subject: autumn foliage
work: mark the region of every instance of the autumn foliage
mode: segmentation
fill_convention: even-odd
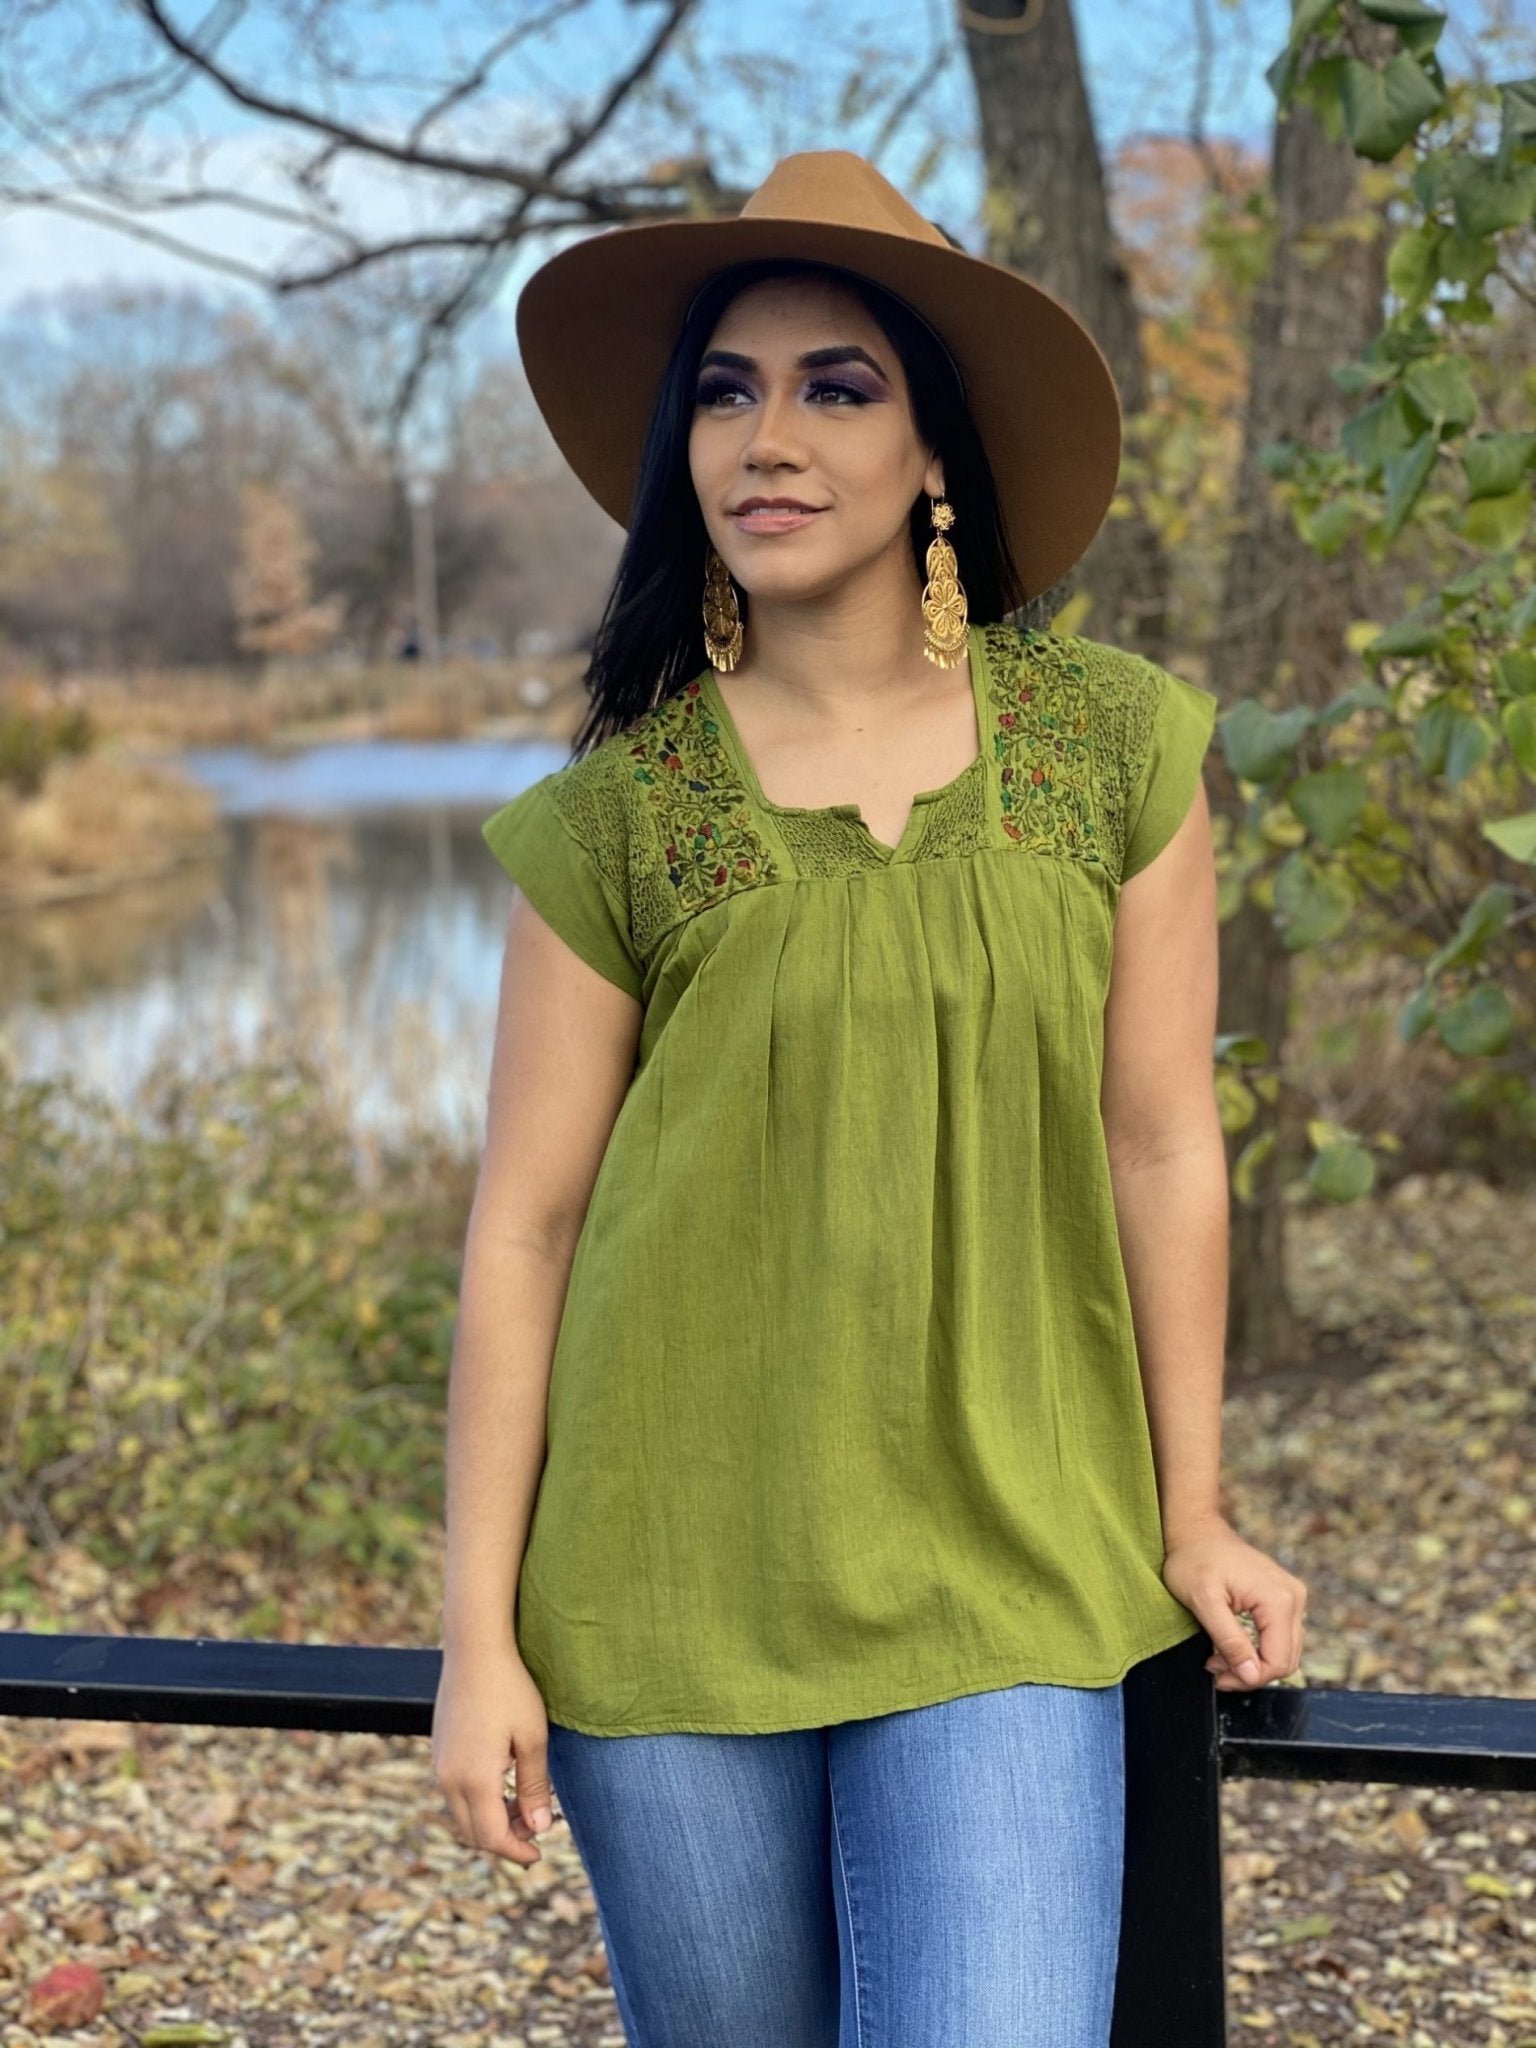
[[[241,486],[240,561],[230,577],[231,596],[238,622],[237,641],[242,650],[263,655],[302,658],[319,653],[336,638],[343,621],[343,604],[336,596],[317,602],[312,595],[311,568],[316,551],[296,508],[280,491],[265,483],[250,481]]]

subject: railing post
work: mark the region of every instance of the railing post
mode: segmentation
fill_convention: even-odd
[[[1126,1770],[1126,1850],[1121,1929],[1111,2048],[1226,2048],[1226,2021],[1218,1693],[1204,1665],[1214,1646],[1203,1629],[1188,1639],[1133,1666],[1124,1679]]]

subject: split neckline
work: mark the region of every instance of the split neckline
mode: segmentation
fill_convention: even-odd
[[[851,800],[816,806],[780,804],[766,796],[719,686],[714,665],[706,665],[699,679],[735,767],[753,803],[771,815],[794,817],[842,817],[862,827],[869,846],[891,863],[903,858],[921,834],[926,806],[952,796],[985,772],[989,729],[988,696],[989,675],[982,627],[972,620],[967,628],[971,688],[977,728],[978,751],[965,768],[943,785],[915,792],[901,835],[894,845],[879,839],[870,828],[858,802]]]

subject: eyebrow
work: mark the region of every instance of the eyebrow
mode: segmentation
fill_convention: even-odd
[[[886,383],[889,379],[879,363],[862,347],[852,344],[838,344],[808,351],[795,359],[795,367],[804,369],[856,361],[866,364]],[[758,369],[757,360],[748,355],[712,348],[704,353],[699,366],[701,370],[713,365],[748,371]]]

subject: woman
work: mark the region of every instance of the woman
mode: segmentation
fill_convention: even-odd
[[[860,157],[826,150],[785,158],[736,219],[623,227],[561,251],[525,287],[518,326],[531,386],[561,450],[629,537],[592,655],[586,748],[487,820],[485,837],[514,880],[484,1163],[469,1231],[450,1402],[448,1567],[433,1761],[460,1840],[526,1864],[556,1792],[592,1881],[621,2017],[637,2048],[1101,2048],[1110,2028],[1122,1870],[1124,1672],[1204,1628],[1218,1688],[1257,1686],[1298,1667],[1304,1583],[1238,1537],[1217,1506],[1228,1190],[1211,1069],[1216,997],[1214,860],[1201,772],[1215,697],[1111,645],[1006,622],[1077,560],[1104,517],[1119,469],[1120,409],[1104,358],[1071,313],[1018,274],[958,250]]]

